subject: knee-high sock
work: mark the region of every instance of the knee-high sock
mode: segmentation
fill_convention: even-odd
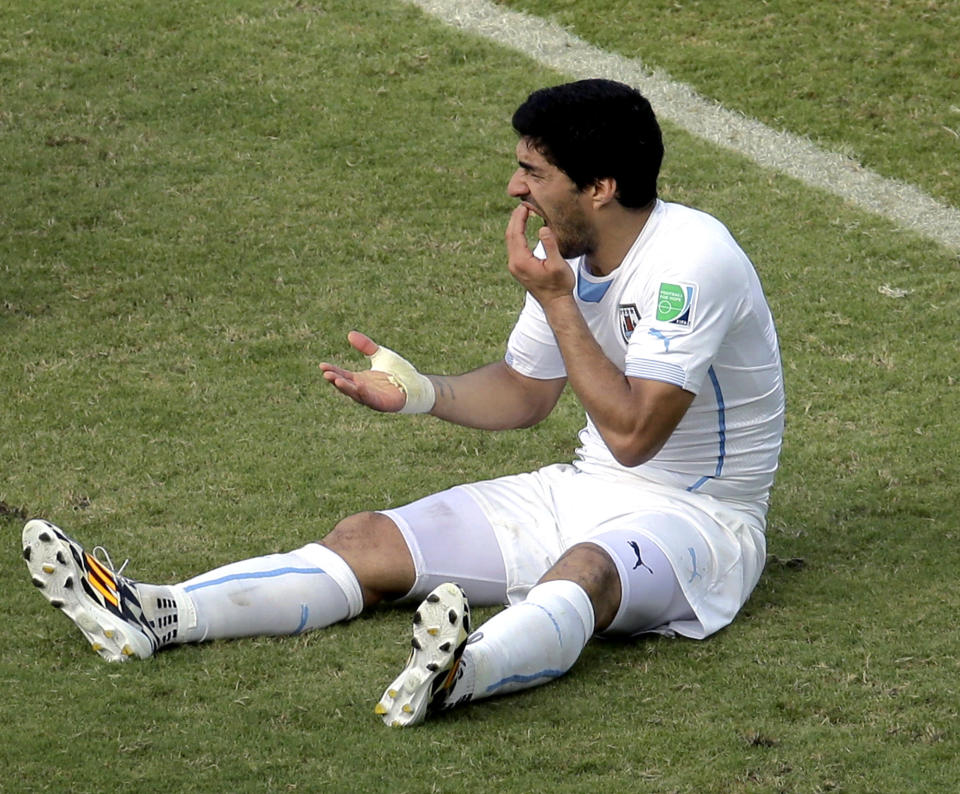
[[[566,673],[575,663],[593,632],[595,619],[592,605],[585,591],[572,581],[556,580],[540,584],[531,589],[526,600],[499,613],[479,627],[465,649],[462,661],[464,672],[446,700],[450,705],[520,690],[545,683]]]
[[[339,555],[322,545],[312,543],[294,551],[254,558],[226,565],[166,589],[177,603],[179,628],[174,642],[188,642],[259,635],[285,635],[322,627],[357,616],[362,608],[362,596],[359,584],[352,570]]]

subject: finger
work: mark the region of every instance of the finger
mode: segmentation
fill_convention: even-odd
[[[357,331],[350,331],[348,334],[348,340],[353,347],[361,353],[367,356],[371,356],[376,353],[379,347],[375,342],[365,335]]]
[[[338,372],[329,371],[323,373],[323,377],[335,387],[338,391],[354,400],[359,401],[359,390],[357,384],[351,379]]]
[[[530,251],[526,239],[526,224],[531,210],[521,203],[512,211],[505,234],[508,253],[510,257],[529,255]]]
[[[329,380],[332,380],[332,377],[348,378],[352,377],[352,372],[335,365],[325,362],[321,362],[319,366],[323,373],[323,376]]]
[[[560,253],[556,236],[552,230],[547,226],[542,226],[538,232],[538,236],[544,248],[547,259],[562,260],[563,258]]]

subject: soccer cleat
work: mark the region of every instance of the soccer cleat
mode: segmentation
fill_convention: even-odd
[[[413,622],[412,648],[404,669],[385,691],[374,710],[390,727],[408,727],[422,722],[428,713],[442,710],[447,695],[455,682],[463,651],[471,632],[469,606],[465,593],[457,584],[445,583],[435,588],[418,607]]]
[[[120,574],[125,564],[115,571],[107,553],[100,547],[94,548],[104,557],[102,562],[54,525],[44,520],[30,520],[23,529],[23,554],[34,584],[54,607],[60,610],[74,622],[100,656],[109,661],[125,661],[133,657],[148,658],[159,647],[159,638],[143,614],[136,582]]]

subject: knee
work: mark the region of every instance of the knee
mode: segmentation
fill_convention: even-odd
[[[363,511],[340,520],[328,534],[319,542],[335,550],[352,547],[368,547],[372,543],[376,543],[377,537],[384,534],[394,527],[393,523],[383,515],[372,511]]]
[[[621,597],[621,585],[618,571],[615,563],[601,547],[590,543],[582,543],[569,548],[539,581],[563,579],[575,582],[587,593],[593,607],[595,616],[595,632],[601,632],[611,623],[619,608]]]
[[[356,576],[363,592],[365,606],[370,606],[383,599],[402,595],[412,588],[415,580],[414,564],[403,536],[392,520],[382,514],[368,511],[356,514],[341,520],[320,543],[338,554],[349,566]]]

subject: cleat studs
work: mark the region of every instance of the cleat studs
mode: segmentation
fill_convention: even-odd
[[[374,707],[375,714],[382,716],[387,714],[387,710],[380,702]]]
[[[415,625],[419,624],[422,620],[421,612],[417,611],[414,616],[413,621]]]
[[[104,635],[107,639],[113,639],[115,633],[112,629],[108,629],[103,631]]]
[[[97,642],[93,642],[91,645],[92,650],[99,653],[103,649],[103,645]]]
[[[456,625],[458,620],[458,616],[454,609],[450,609],[448,614],[448,618],[451,624]]]
[[[61,564],[62,565],[66,565],[66,560],[64,556],[62,551],[58,551],[56,555],[57,562]]]
[[[44,588],[45,584],[42,580],[37,577],[33,577],[32,582],[35,586],[39,588]]]
[[[448,652],[451,648],[451,644],[450,642],[446,642],[439,646],[439,650],[443,651],[444,652]]]
[[[23,548],[23,558],[27,561],[29,561],[31,557],[31,548],[32,547],[28,546]]]
[[[402,707],[402,711],[405,713],[412,713],[413,710],[412,707],[409,703],[405,703]]]
[[[422,646],[418,639],[415,637],[413,637],[411,643],[411,644],[414,649],[421,650]]]
[[[47,574],[51,574],[55,572],[55,570],[54,566],[47,564],[46,564],[42,566],[42,568],[43,572]]]
[[[430,603],[435,603],[439,602],[440,598],[437,594],[433,593],[431,593],[427,598],[426,600]]]
[[[439,665],[431,662],[426,665],[427,670],[431,672],[435,672],[439,669]]]
[[[129,657],[134,655],[134,651],[129,644],[125,644],[121,650],[121,653],[125,656]]]
[[[391,724],[391,727],[397,728],[402,727],[400,722],[398,720],[394,720]]]
[[[427,629],[428,634],[431,636],[435,636],[439,633],[439,629],[437,628],[432,627]]]
[[[65,603],[61,600],[57,599],[50,601],[51,606],[58,609],[62,609]]]
[[[52,537],[45,531],[40,533],[39,533],[38,537],[41,541],[46,542],[52,542]]]
[[[68,576],[64,583],[64,587],[67,589],[72,589],[73,585],[73,580],[72,576]]]
[[[388,689],[387,694],[391,699],[395,699],[397,697],[398,691],[394,689]]]

